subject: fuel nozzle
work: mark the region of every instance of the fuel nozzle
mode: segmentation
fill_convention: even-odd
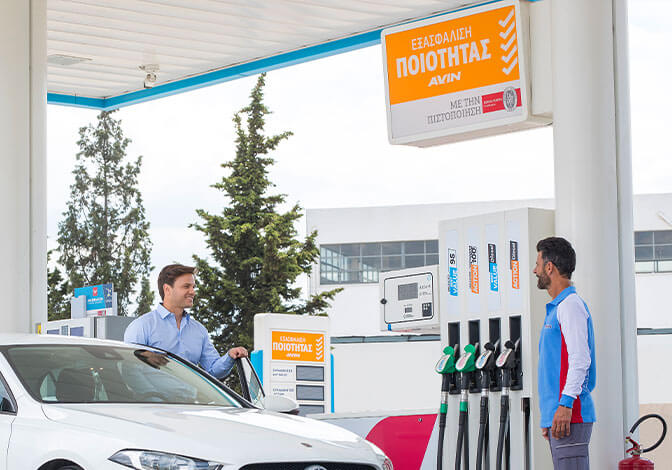
[[[518,338],[515,343],[510,340],[506,341],[503,349],[496,361],[496,367],[502,370],[502,387],[508,389],[511,385],[511,372],[516,366],[516,356],[515,352],[518,347],[520,341]]]
[[[455,349],[450,346],[446,346],[443,350],[443,355],[437,363],[435,367],[436,372],[443,375],[448,374],[453,374],[456,372],[455,365]]]
[[[475,371],[475,365],[476,359],[475,354],[478,343],[474,344],[476,345],[468,344],[464,347],[464,353],[458,360],[455,365],[456,370],[462,374],[462,383],[461,387],[463,391],[468,390],[469,386],[469,375]]]
[[[484,345],[484,350],[475,362],[475,366],[477,370],[481,371],[481,387],[483,391],[489,389],[491,381],[491,371],[496,368],[496,359],[495,352],[499,344],[499,340],[497,340],[494,345],[489,342]]]

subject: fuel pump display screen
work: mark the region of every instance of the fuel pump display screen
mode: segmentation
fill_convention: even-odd
[[[324,367],[318,366],[308,366],[296,365],[296,380],[301,381],[324,381]]]
[[[320,386],[308,385],[296,385],[296,394],[297,400],[309,400],[324,401],[324,387]]]
[[[418,299],[418,283],[411,283],[409,284],[402,284],[398,285],[398,301],[413,299]]]

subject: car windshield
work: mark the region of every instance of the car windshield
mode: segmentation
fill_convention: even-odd
[[[240,403],[223,388],[188,366],[159,351],[110,346],[88,345],[27,345],[7,347],[6,354],[15,371],[34,398],[46,403],[160,403],[206,405],[233,407],[241,407]]]

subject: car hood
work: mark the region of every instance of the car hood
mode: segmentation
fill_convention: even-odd
[[[255,409],[226,408],[224,407],[140,404],[52,404],[43,406],[44,413],[48,419],[64,424],[88,429],[128,443],[127,448],[157,450],[225,463],[244,464],[258,462],[319,461],[377,463],[373,450],[362,438],[346,430],[330,424],[302,417]]]

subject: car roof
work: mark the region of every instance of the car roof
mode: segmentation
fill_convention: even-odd
[[[119,341],[107,340],[91,338],[71,336],[65,336],[50,334],[31,334],[9,333],[0,333],[0,346],[23,345],[93,345],[122,346],[131,347],[130,344]]]

